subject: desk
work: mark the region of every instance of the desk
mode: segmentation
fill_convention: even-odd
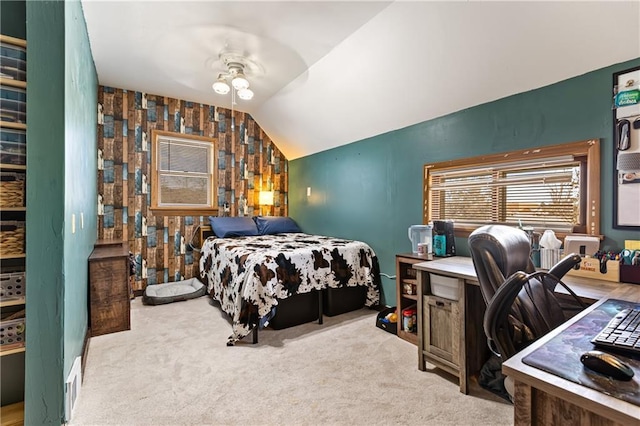
[[[515,380],[514,411],[514,423],[518,425],[541,424],[585,425],[589,424],[608,425],[622,424],[627,425],[640,425],[640,407],[535,368],[523,363],[522,359],[543,345],[601,304],[608,298],[614,298],[636,302],[640,302],[640,286],[632,284],[616,284],[616,288],[599,301],[509,359],[503,363],[503,372]]]
[[[413,268],[418,271],[417,277],[418,281],[418,346],[419,370],[426,371],[425,362],[427,361],[459,378],[460,392],[468,393],[469,378],[477,374],[489,355],[482,324],[485,308],[485,304],[481,294],[474,266],[470,257],[455,256],[414,264]],[[437,336],[445,345],[450,346],[453,358],[430,345],[428,332],[429,320],[425,323],[425,309],[429,309],[425,302],[425,297],[430,295],[429,273],[459,279],[458,301],[452,310],[447,327],[452,327],[450,336]],[[606,297],[623,286],[619,283],[603,281],[567,275],[562,279],[577,295],[588,303],[594,303]],[[443,315],[435,315],[433,319],[443,324]],[[567,292],[559,285],[556,291],[562,295]],[[640,293],[640,286],[627,285]]]

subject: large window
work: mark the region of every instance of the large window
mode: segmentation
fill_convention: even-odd
[[[198,136],[167,132],[154,130],[152,134],[152,180],[151,184],[152,208],[164,214],[210,214],[216,205],[215,194],[214,169],[214,140]]]
[[[561,236],[571,233],[584,233],[599,235],[600,159],[598,139],[578,142],[424,165],[424,220],[452,219],[455,223],[456,235],[465,236],[481,225],[492,223],[533,227],[537,231],[551,229]]]

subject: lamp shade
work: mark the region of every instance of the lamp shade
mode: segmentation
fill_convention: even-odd
[[[242,72],[238,72],[236,76],[232,79],[232,85],[235,89],[239,91],[244,89],[248,89],[249,85],[249,83],[245,76]]]
[[[252,90],[248,89],[240,89],[242,90],[238,90],[237,93],[238,97],[243,100],[249,100],[253,98],[254,94]]]
[[[212,86],[214,92],[223,95],[229,93],[230,89],[229,85],[226,82],[223,78],[219,78]]]
[[[272,191],[260,191],[259,196],[259,204],[262,205],[270,205],[268,206],[274,205],[274,192]]]

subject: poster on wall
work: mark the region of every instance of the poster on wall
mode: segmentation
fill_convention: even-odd
[[[613,80],[614,138],[614,171],[615,175],[614,184],[614,228],[640,229],[640,168],[640,66],[614,74]]]

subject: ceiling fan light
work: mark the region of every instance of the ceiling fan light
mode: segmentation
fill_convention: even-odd
[[[212,86],[213,89],[215,93],[223,95],[229,93],[230,89],[229,85],[226,82],[223,78],[219,78]]]
[[[243,100],[250,100],[252,99],[254,95],[253,91],[247,88],[239,90],[238,91],[237,93],[239,98]]]
[[[249,81],[246,79],[245,75],[241,72],[240,72],[233,78],[232,83],[232,85],[235,89],[239,91],[239,90],[248,89],[249,85]]]

